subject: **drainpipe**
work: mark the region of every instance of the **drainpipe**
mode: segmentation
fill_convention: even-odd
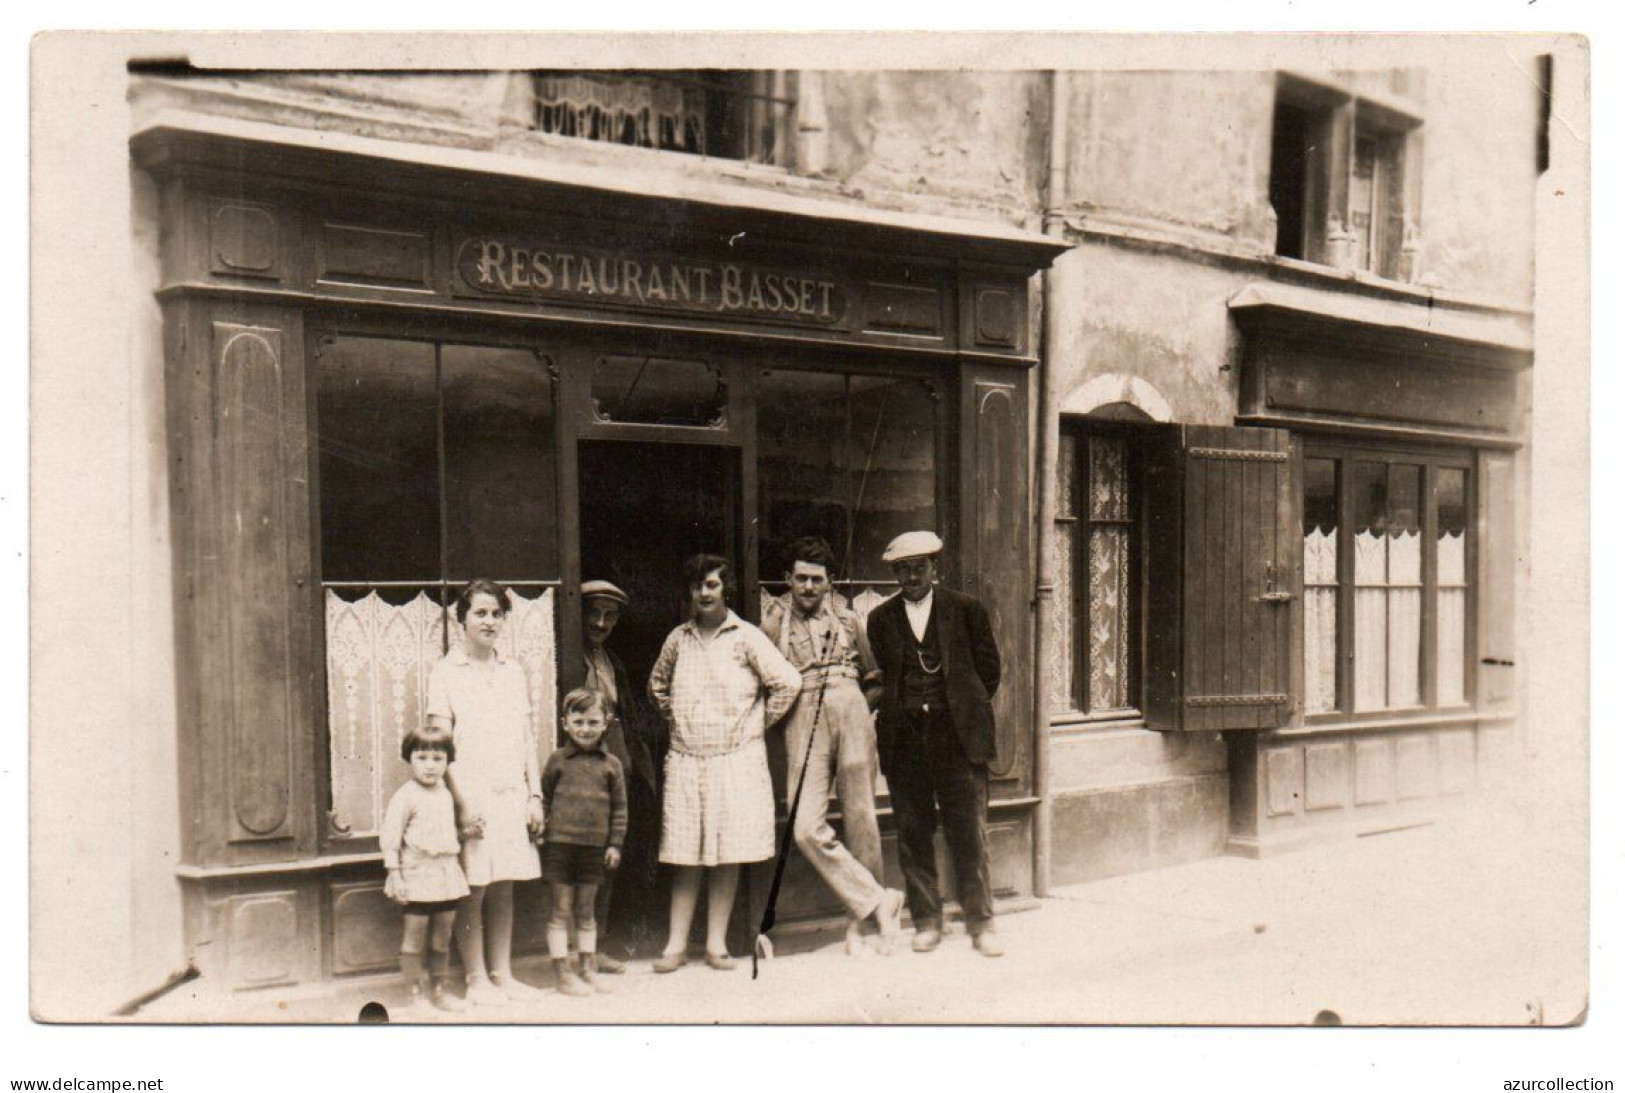
[[[1034,790],[1038,803],[1035,817],[1033,874],[1035,894],[1042,898],[1050,893],[1052,813],[1050,785],[1051,735],[1049,729],[1048,680],[1048,636],[1053,623],[1054,574],[1052,565],[1056,480],[1053,461],[1059,427],[1052,414],[1057,403],[1055,369],[1051,354],[1062,339],[1055,272],[1051,269],[1043,274],[1041,302],[1043,317],[1040,341],[1036,455],[1038,504],[1037,511],[1034,617],[1035,643],[1032,716],[1034,729]],[[1043,232],[1058,236],[1065,235],[1064,204],[1070,78],[1066,71],[1050,71],[1049,162],[1044,197]]]

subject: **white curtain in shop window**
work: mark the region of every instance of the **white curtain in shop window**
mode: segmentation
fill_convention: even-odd
[[[1421,701],[1420,680],[1422,582],[1421,573],[1421,536],[1419,531],[1407,531],[1388,537],[1389,590],[1388,647],[1388,706],[1403,707],[1419,705]]]
[[[1461,533],[1445,533],[1439,538],[1437,566],[1438,602],[1437,643],[1438,673],[1438,701],[1441,706],[1465,704],[1466,581],[1465,536]]]
[[[1419,676],[1421,622],[1421,564],[1419,531],[1403,531],[1392,535],[1364,530],[1354,536],[1356,592],[1355,601],[1355,710],[1367,710],[1418,705],[1420,701]]]
[[[1305,708],[1308,713],[1329,712],[1336,707],[1337,580],[1337,538],[1335,530],[1324,532],[1312,526],[1304,537],[1305,624]]]
[[[400,741],[409,727],[423,723],[428,673],[443,654],[443,626],[449,627],[449,643],[462,641],[462,631],[454,616],[423,592],[402,605],[389,604],[373,591],[351,601],[330,588],[325,594],[330,763],[335,828],[357,836],[376,833],[387,799],[409,774],[399,755]],[[503,655],[518,662],[525,669],[539,748],[545,756],[555,739],[556,668],[553,590],[530,597],[510,588],[512,609],[498,645]]]

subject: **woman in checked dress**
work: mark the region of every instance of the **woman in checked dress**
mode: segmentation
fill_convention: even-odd
[[[722,971],[736,966],[726,949],[726,933],[738,882],[740,864],[768,860],[774,853],[774,800],[764,738],[766,730],[787,712],[800,692],[801,674],[761,632],[727,608],[736,586],[730,563],[718,555],[702,554],[688,560],[682,571],[693,617],[669,634],[650,677],[649,694],[671,728],[671,748],[666,761],[660,860],[676,867],[666,948],[653,967],[658,972],[673,972],[686,962],[687,941],[703,877],[707,879],[706,963]]]

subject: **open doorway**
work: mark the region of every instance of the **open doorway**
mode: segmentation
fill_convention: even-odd
[[[644,685],[666,635],[687,617],[680,583],[681,563],[696,552],[722,553],[738,566],[738,452],[729,448],[658,443],[583,441],[579,450],[581,579],[608,579],[626,591],[632,602],[611,639],[636,687]]]
[[[641,695],[666,636],[688,616],[679,576],[684,559],[701,552],[722,553],[739,565],[739,453],[731,448],[644,442],[581,441],[579,454],[581,578],[609,580],[623,589],[631,600],[608,643],[626,665],[629,685]],[[644,958],[657,953],[664,944],[669,876],[655,864],[660,834],[659,803],[653,790],[632,779],[628,786],[633,821],[603,937],[607,950]],[[663,755],[653,733],[642,732],[658,767]],[[657,716],[645,703],[643,720]]]

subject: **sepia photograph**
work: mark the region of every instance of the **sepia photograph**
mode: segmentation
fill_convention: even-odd
[[[49,33],[32,43],[27,1011],[35,1025],[1576,1027],[1592,1005],[1588,539],[1590,45],[1579,35],[481,35]]]

